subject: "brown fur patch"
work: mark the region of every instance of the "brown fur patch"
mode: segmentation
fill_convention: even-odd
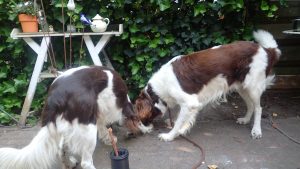
[[[125,119],[125,125],[130,131],[130,133],[135,134],[141,133],[140,132],[140,128],[139,130],[138,126],[140,122],[141,121],[137,118],[135,119],[131,118],[127,118],[129,119]]]
[[[222,45],[221,47],[213,49],[209,49],[193,53],[189,55],[184,56],[179,59],[172,62],[174,72],[181,86],[184,91],[190,94],[197,93],[202,89],[203,85],[207,84],[210,80],[220,74],[221,74],[226,78],[229,85],[236,81],[243,81],[245,77],[249,70],[249,65],[252,60],[253,55],[257,52],[259,45],[255,43],[243,41],[239,41],[231,44],[226,45]]]
[[[135,109],[137,113],[138,111],[138,115],[139,119],[144,123],[142,124],[147,124],[148,122],[148,118],[149,120],[152,114],[152,109],[154,108],[152,108],[153,106],[151,102],[145,95],[144,91],[143,90],[139,95],[135,102]]]
[[[97,96],[103,89],[107,87],[108,76],[103,72],[104,68],[100,67],[92,67],[85,69],[75,71],[72,75],[63,77],[56,79],[54,83],[50,86],[47,99],[42,113],[42,126],[46,125],[49,122],[55,122],[57,116],[62,114],[65,119],[71,122],[76,118],[78,118],[79,123],[87,124],[90,123],[96,123],[97,114],[98,114]]]
[[[147,125],[152,122],[155,117],[162,114],[161,113],[160,110],[159,110],[155,107],[154,106],[155,103],[157,103],[159,98],[158,97],[151,89],[152,93],[153,92],[152,94],[157,96],[157,101],[155,101],[152,99],[153,96],[148,95],[152,98],[149,98],[148,98],[144,92],[145,91],[141,91],[141,92],[135,102],[135,108],[139,118],[144,125]],[[149,88],[150,84],[149,86],[148,84],[148,90]]]
[[[96,66],[91,67],[87,68],[76,71],[71,75],[59,78],[51,85],[49,90],[48,95],[42,114],[42,126],[46,125],[50,122],[55,122],[57,116],[62,114],[65,119],[71,122],[76,118],[78,118],[79,123],[87,124],[90,123],[96,123],[98,112],[99,114],[99,108],[97,102],[97,98],[99,93],[106,88],[108,83],[108,79],[107,75],[103,70],[109,70],[113,75],[113,91],[117,99],[116,103],[119,108],[122,108],[122,112],[125,116],[127,121],[131,121],[134,124],[139,122],[138,117],[134,111],[133,106],[128,100],[127,95],[128,91],[126,86],[124,82],[118,73],[114,71],[104,67]],[[138,129],[137,125],[128,125],[131,132],[135,132],[140,129]]]
[[[276,49],[272,48],[265,48],[263,49],[267,52],[268,60],[268,65],[266,71],[266,75],[269,75],[270,74],[272,69],[274,66],[278,61],[278,56],[279,58],[277,51],[276,53]]]

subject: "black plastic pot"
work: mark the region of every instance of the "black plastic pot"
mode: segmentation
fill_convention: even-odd
[[[128,150],[123,148],[119,148],[119,151],[118,149],[119,156],[115,156],[115,155],[114,151],[113,150],[110,154],[111,164],[111,169],[129,169],[129,163],[128,158],[129,154]]]

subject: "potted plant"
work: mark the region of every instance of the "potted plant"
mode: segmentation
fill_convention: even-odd
[[[19,22],[21,23],[22,31],[25,32],[38,32],[38,20],[37,22],[36,12],[37,12],[35,3],[34,3],[31,1],[23,1],[25,2],[21,2],[16,5],[16,12],[18,12],[18,14]]]

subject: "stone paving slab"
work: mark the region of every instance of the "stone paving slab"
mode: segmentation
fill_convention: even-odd
[[[269,91],[262,96],[263,113],[262,126],[263,138],[258,140],[251,139],[250,134],[252,124],[246,125],[239,125],[234,122],[236,118],[242,116],[245,111],[245,105],[237,95],[233,94],[228,97],[228,102],[213,106],[208,106],[198,115],[196,124],[187,136],[199,144],[204,148],[206,155],[206,165],[201,166],[201,169],[206,169],[208,164],[216,164],[221,169],[300,169],[300,146],[292,142],[286,137],[281,134],[271,126],[268,117],[273,114],[277,116],[275,120],[279,127],[297,140],[300,140],[300,91]],[[162,132],[167,132],[170,130],[161,126],[163,120],[157,119],[155,122],[156,126],[155,130],[151,133],[127,140],[121,130],[115,133],[118,137],[118,146],[127,148],[130,154],[129,159],[131,169],[190,169],[200,158],[200,153],[198,149],[183,139],[178,138],[171,142],[163,142],[158,139],[157,135]],[[22,129],[15,127],[0,127],[0,147],[10,147],[21,148],[29,143],[39,130],[39,125],[32,128]],[[94,153],[94,162],[97,169],[110,169],[110,163],[109,154],[112,148],[99,142]],[[52,169],[59,169],[57,166]]]
[[[251,125],[237,125],[234,120],[214,121],[199,121],[187,136],[199,144],[204,148],[206,155],[206,163],[201,169],[207,168],[207,164],[216,164],[221,169],[300,169],[300,146],[292,142],[287,138],[270,126],[268,119],[263,119],[262,124],[263,138],[258,140],[251,139],[250,134]],[[130,154],[129,159],[131,169],[189,169],[200,159],[200,151],[195,147],[180,137],[171,142],[163,142],[158,139],[157,135],[161,132],[165,132],[169,130],[165,128],[155,129],[151,134],[147,134],[136,138],[129,139],[125,138],[122,134],[118,133],[119,139],[118,146],[127,148]],[[20,130],[22,129],[14,128],[0,128],[0,147],[13,147],[20,148],[28,144],[40,128],[38,127],[31,128]],[[94,155],[94,162],[97,169],[111,169],[110,165],[109,152],[113,149],[110,147],[98,142]],[[277,124],[291,136],[300,140],[300,119],[296,117],[294,118],[280,119],[276,120]]]

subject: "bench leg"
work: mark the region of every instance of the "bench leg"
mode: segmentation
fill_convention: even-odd
[[[102,35],[102,36],[96,45],[95,47],[90,36],[88,35],[84,35],[83,37],[88,50],[92,59],[94,64],[100,66],[102,66],[103,65],[98,55],[102,50],[108,42],[110,39],[112,35]]]
[[[22,128],[26,123],[26,119],[28,115],[31,105],[35,92],[36,88],[39,78],[40,73],[41,73],[45,58],[47,57],[48,44],[50,43],[50,38],[48,37],[44,37],[41,44],[39,48],[39,50],[34,49],[34,51],[39,51],[33,72],[29,85],[26,96],[25,101],[24,101],[21,113],[21,117],[19,122]],[[35,43],[33,40],[24,40],[28,43]],[[33,46],[34,45],[30,44],[29,46]]]

